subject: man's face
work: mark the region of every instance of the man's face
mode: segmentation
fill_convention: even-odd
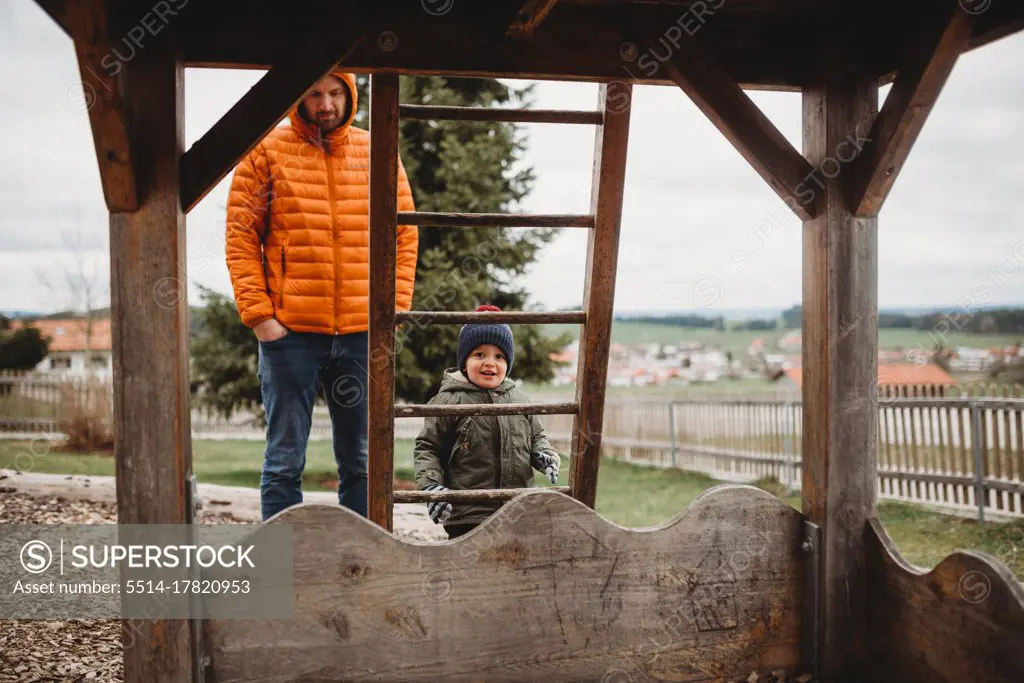
[[[312,87],[303,98],[302,105],[308,118],[317,123],[321,130],[325,133],[332,131],[341,125],[348,107],[348,92],[346,86],[336,76],[325,76]]]

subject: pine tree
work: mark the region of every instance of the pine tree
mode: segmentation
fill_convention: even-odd
[[[196,406],[212,413],[228,417],[236,410],[255,410],[261,406],[261,393],[257,376],[258,342],[251,329],[242,324],[235,302],[231,298],[199,285],[204,306],[192,310],[193,323],[190,344],[191,354],[190,383]]]
[[[527,143],[520,127],[510,123],[402,120],[401,127],[401,154],[419,212],[515,213],[536,180],[531,169],[516,168]],[[540,250],[556,236],[552,229],[470,229],[425,227],[419,230],[419,252],[413,309],[469,311],[486,302],[508,311],[526,310],[527,292],[512,283],[536,260]],[[425,402],[438,390],[444,369],[454,367],[459,325],[432,325],[424,327],[413,322],[397,334],[396,396],[411,402]],[[530,106],[533,86],[515,90],[495,79],[400,77],[400,99],[403,103],[481,107],[509,105]],[[515,325],[516,358],[512,378],[548,381],[555,373],[548,356],[570,342],[571,334],[551,339],[536,325]],[[359,78],[359,109],[355,125],[367,125],[369,98],[366,78]]]
[[[535,179],[531,169],[518,168],[527,141],[519,126],[507,123],[402,120],[401,127],[401,155],[419,211],[491,213],[516,212]],[[513,282],[524,273],[555,235],[551,229],[461,229],[428,227],[419,229],[419,251],[413,309],[432,311],[469,311],[486,302],[507,311],[526,310],[527,292]],[[239,407],[250,408],[260,404],[259,389],[255,374],[258,343],[250,330],[242,326],[232,300],[207,290],[203,295],[206,306],[196,312],[192,356],[193,387],[198,405],[225,415]],[[413,403],[426,402],[439,387],[443,371],[454,366],[459,325],[424,324],[413,321],[397,332],[396,397]],[[495,79],[402,76],[400,80],[400,99],[403,103],[465,106],[528,105],[532,87],[515,90]],[[569,334],[550,339],[538,325],[514,325],[516,356],[512,378],[545,381],[554,377],[553,365],[548,356],[572,340]],[[368,128],[368,78],[360,77],[356,126]]]

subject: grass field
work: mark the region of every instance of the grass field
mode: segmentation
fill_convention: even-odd
[[[881,503],[878,514],[902,552],[914,564],[929,568],[958,548],[978,550],[998,557],[1024,580],[1024,520],[1006,524],[990,523],[983,526],[972,520],[939,514],[905,504]],[[607,519],[626,527],[643,527],[661,524],[677,517],[698,494],[719,482],[705,475],[675,470],[650,469],[603,458],[599,480],[597,511]],[[263,446],[260,441],[193,441],[194,468],[201,482],[258,487]],[[32,471],[68,474],[114,475],[114,463],[110,455],[50,453],[32,456],[28,443],[0,441],[0,468],[18,468]],[[328,490],[336,472],[329,442],[310,442],[304,488],[308,490]],[[398,440],[395,449],[396,480],[408,483],[413,477],[411,440]],[[776,481],[765,481],[758,484],[799,510],[799,497],[787,497]],[[567,484],[567,469],[563,468],[562,485]]]
[[[693,328],[645,323],[614,321],[612,328],[612,342],[623,344],[634,344],[648,342],[657,342],[663,344],[676,344],[682,341],[695,341],[717,346],[735,353],[744,353],[754,339],[763,338],[768,343],[785,335],[786,331],[715,330],[708,328]],[[1011,344],[1020,340],[1020,334],[979,334],[951,331],[942,335],[936,332],[899,328],[884,328],[879,330],[879,350],[899,350],[922,349],[930,352],[940,340],[948,347],[962,345],[984,348]],[[549,325],[544,327],[546,333],[556,336],[564,331],[570,333],[574,338],[578,336],[580,327],[576,325]]]

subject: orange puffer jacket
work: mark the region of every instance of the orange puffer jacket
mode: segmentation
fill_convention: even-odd
[[[291,127],[276,127],[240,162],[233,175],[227,207],[226,260],[242,322],[249,327],[273,317],[292,331],[331,334],[344,334],[368,330],[369,250],[368,210],[369,133],[352,126],[357,106],[354,74],[331,72],[347,85],[352,102],[345,122],[321,141],[318,128],[299,115],[297,107],[289,113]],[[396,270],[396,310],[405,311],[411,309],[418,248],[418,229],[414,226],[398,226]],[[406,173],[399,159],[398,211],[414,211],[414,204]]]

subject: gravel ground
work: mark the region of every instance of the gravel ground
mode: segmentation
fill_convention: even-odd
[[[48,683],[94,681],[98,683],[121,683],[123,679],[123,664],[121,655],[120,622],[115,620],[0,620],[0,683],[25,682]],[[69,524],[116,523],[116,508],[113,502],[81,499],[82,491],[80,486],[68,497],[52,495],[29,495],[8,484],[17,483],[17,478],[0,477],[0,528],[5,524]],[[426,529],[411,510],[399,515],[396,509],[396,534],[424,540],[437,537],[440,530]],[[216,505],[208,505],[199,514],[199,522],[207,524],[230,523],[250,523],[255,521],[217,510]]]

